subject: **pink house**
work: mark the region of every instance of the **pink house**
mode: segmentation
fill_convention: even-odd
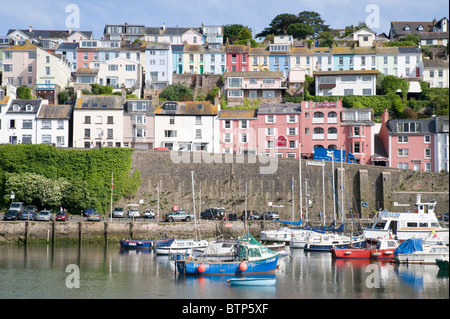
[[[33,88],[36,83],[37,53],[38,48],[32,44],[25,44],[23,45],[16,45],[3,50],[3,68],[2,81],[3,85],[10,84],[18,87],[21,86],[27,86]]]
[[[80,48],[78,48],[77,53],[77,64],[78,68],[90,68],[91,66],[91,62],[98,62],[99,60],[98,56],[99,54],[98,49]]]
[[[227,71],[233,72],[248,71],[250,70],[249,53],[250,47],[243,45],[227,45],[226,49],[227,55],[227,59],[226,63],[227,67]]]
[[[408,119],[390,120],[386,109],[382,118],[382,124],[379,135],[389,159],[387,166],[395,168],[406,169],[412,169],[418,171],[425,171],[430,172],[435,171],[433,155],[435,152],[434,148],[435,142],[435,119]]]
[[[284,158],[298,158],[299,154],[299,127],[301,111],[301,104],[261,104],[257,114],[258,140],[258,155],[276,156]]]
[[[257,149],[257,124],[256,109],[226,109],[220,111],[218,115],[220,136],[219,137],[219,152],[229,154],[256,155]]]
[[[342,102],[324,102],[302,101],[302,111],[300,115],[300,124],[301,152],[303,157],[309,157],[313,156],[314,148],[326,148],[339,149],[345,142],[344,128],[341,127],[339,117],[342,110]]]

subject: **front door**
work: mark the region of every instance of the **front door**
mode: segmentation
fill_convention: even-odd
[[[420,171],[420,163],[414,163],[414,171]]]
[[[202,65],[200,65],[200,74],[203,74],[203,70],[204,66]]]

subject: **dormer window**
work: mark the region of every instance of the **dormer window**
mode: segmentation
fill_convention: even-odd
[[[420,24],[417,28],[418,31],[423,31],[423,26],[421,25]]]
[[[408,25],[407,24],[404,28],[405,31],[410,31],[410,26]]]
[[[18,104],[14,104],[13,107],[13,111],[18,112],[16,111],[20,111],[20,105]]]
[[[29,104],[27,104],[26,107],[26,111],[29,112],[33,111],[33,106]]]

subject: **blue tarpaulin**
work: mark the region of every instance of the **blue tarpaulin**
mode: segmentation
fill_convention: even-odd
[[[410,254],[415,252],[416,251],[422,251],[422,239],[420,238],[412,238],[408,239],[398,246],[394,253],[395,255],[402,254]]]

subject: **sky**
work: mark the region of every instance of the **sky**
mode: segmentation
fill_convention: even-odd
[[[444,17],[448,18],[449,6],[448,0],[281,0],[133,0],[129,1],[103,0],[21,0],[8,1],[8,5],[2,5],[2,14],[0,18],[0,35],[6,35],[9,29],[28,29],[29,25],[36,29],[67,29],[72,24],[74,30],[93,31],[95,39],[101,39],[105,24],[142,24],[148,27],[162,27],[163,23],[168,27],[200,27],[202,23],[208,25],[242,24],[252,29],[255,35],[267,27],[275,16],[282,13],[297,14],[303,11],[314,11],[320,14],[322,18],[331,28],[342,29],[349,25],[356,25],[360,22],[366,22],[375,32],[388,34],[390,21],[431,21],[435,18],[438,20]]]

